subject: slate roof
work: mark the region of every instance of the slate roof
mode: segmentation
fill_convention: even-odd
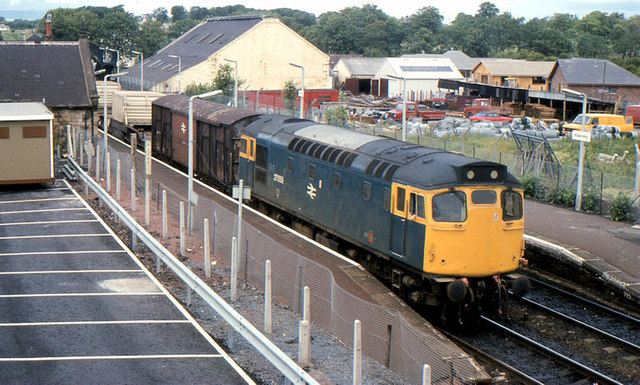
[[[0,42],[0,101],[29,102],[43,102],[49,108],[61,107],[72,108],[90,108],[97,104],[97,93],[95,87],[95,82],[91,69],[84,66],[79,42],[59,42],[38,44],[27,42]]]
[[[575,58],[569,59],[558,59],[553,69],[553,73],[559,69],[563,74],[565,79],[564,83],[571,85],[603,85],[603,73],[605,78],[604,85],[615,86],[640,86],[640,78],[621,67],[610,61],[601,59]]]
[[[493,76],[506,76],[529,77],[548,77],[556,62],[551,61],[535,61],[513,60],[492,60],[490,61],[483,61],[477,65],[483,64]]]
[[[149,58],[144,58],[144,65],[143,74],[146,88],[150,88],[149,84],[154,85],[170,79],[178,74],[178,59],[169,57],[169,55],[181,56],[182,72],[204,61],[208,58],[262,21],[267,16],[257,15],[249,16],[233,16],[209,18],[190,30]],[[140,63],[127,69],[128,75],[121,77],[121,83],[127,83],[139,78],[140,70]]]

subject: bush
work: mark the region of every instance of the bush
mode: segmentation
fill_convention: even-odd
[[[586,194],[583,198],[582,203],[582,209],[588,212],[597,213],[600,209],[600,197],[595,192],[590,190]]]
[[[551,203],[559,205],[571,207],[575,204],[576,197],[576,193],[567,189],[562,188],[552,190],[548,195],[547,198]]]
[[[611,202],[609,208],[609,213],[613,221],[623,221],[632,222],[635,220],[635,216],[632,210],[632,202],[631,198],[627,194],[619,193]]]
[[[544,193],[544,187],[541,178],[537,176],[533,175],[526,175],[521,178],[521,182],[523,187],[525,197],[528,198],[543,199],[545,194]]]

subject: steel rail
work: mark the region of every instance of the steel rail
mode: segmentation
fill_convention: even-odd
[[[543,354],[571,368],[577,372],[591,380],[595,380],[600,384],[624,385],[622,383],[590,368],[581,363],[570,358],[519,333],[484,316],[481,316],[481,319],[503,332],[516,338],[520,341],[534,348]]]
[[[295,384],[303,384],[320,385],[317,381],[290,358],[239,313],[186,266],[180,262],[177,258],[150,234],[94,180],[77,164],[73,158],[68,158],[82,179],[98,196],[140,240],[195,292],[204,300],[219,314],[223,317],[225,321],[252,345],[290,381]]]

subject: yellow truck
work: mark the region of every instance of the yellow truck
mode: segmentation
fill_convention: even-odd
[[[629,133],[633,132],[634,128],[632,117],[612,114],[592,113],[588,113],[585,117],[585,131],[591,132],[593,128],[599,125],[606,126],[616,126],[620,131],[620,133]],[[575,130],[580,131],[582,123],[582,114],[578,114],[571,123],[566,124],[562,127],[563,131],[568,132]]]

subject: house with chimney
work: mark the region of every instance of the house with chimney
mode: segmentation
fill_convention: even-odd
[[[68,124],[72,127],[92,131],[95,126],[98,97],[95,80],[92,68],[90,48],[86,33],[81,33],[78,41],[53,42],[50,19],[47,19],[45,41],[0,41],[0,102],[42,102],[54,115],[53,125],[54,139],[61,140]]]

